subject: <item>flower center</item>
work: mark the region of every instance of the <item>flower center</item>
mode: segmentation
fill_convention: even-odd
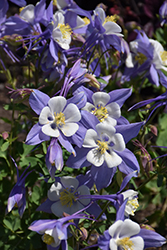
[[[117,243],[118,246],[122,247],[122,249],[127,250],[133,250],[134,243],[131,241],[129,237],[125,237],[121,239],[118,239],[116,243]]]
[[[140,53],[137,53],[136,57],[135,55],[135,60],[138,61],[138,62],[140,65],[144,63],[147,59],[147,57],[143,54],[139,52]]]
[[[58,26],[58,27],[60,30],[62,34],[64,40],[65,39],[69,39],[71,35],[72,31],[69,25],[67,23],[66,25],[64,24],[59,23]]]
[[[97,141],[97,145],[99,146],[98,149],[102,155],[103,154],[104,154],[107,149],[108,151],[108,146],[107,142],[102,141],[98,140]]]
[[[83,22],[84,20],[85,25],[87,25],[91,22],[90,21],[87,17],[82,18]]]
[[[54,112],[54,124],[55,122],[57,126],[65,124],[65,116],[62,112],[58,113]]]
[[[136,211],[136,210],[139,206],[137,198],[133,198],[135,199],[128,200],[127,204],[130,204],[133,208],[134,210],[131,211],[131,214],[134,215],[134,211]]]
[[[61,193],[60,191],[60,201],[63,207],[64,206],[71,207],[76,200],[77,191],[76,193],[74,189],[75,188],[68,188],[64,189]]]
[[[104,21],[103,24],[103,25],[107,22],[116,22],[117,18],[117,15],[110,15],[112,16],[107,16]]]
[[[104,107],[100,105],[98,105],[98,107],[93,110],[92,113],[97,117],[100,122],[103,122],[108,116],[108,112],[106,108],[107,107]]]
[[[51,235],[47,234],[44,234],[42,238],[43,242],[49,245],[52,245],[50,244],[55,243],[54,239]]]
[[[161,59],[164,65],[167,65],[167,51],[163,51],[163,53],[161,50],[160,55]]]

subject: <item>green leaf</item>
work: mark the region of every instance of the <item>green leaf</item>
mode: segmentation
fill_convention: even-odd
[[[4,219],[3,222],[6,227],[12,231],[13,231],[13,229],[12,225],[8,220]]]
[[[8,141],[4,143],[3,143],[1,147],[1,151],[3,152],[7,150],[9,146],[9,142]]]

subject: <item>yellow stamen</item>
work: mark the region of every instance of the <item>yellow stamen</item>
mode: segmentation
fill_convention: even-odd
[[[47,234],[44,234],[42,238],[43,242],[49,245],[52,245],[50,244],[55,243],[54,239],[51,235]]]
[[[163,51],[163,53],[161,50],[160,55],[161,59],[164,65],[167,65],[167,51]]]
[[[85,25],[87,25],[91,22],[90,21],[87,17],[82,18],[83,22],[84,20]]]
[[[22,7],[20,8],[19,9],[19,14],[24,8],[26,7]]]
[[[107,107],[104,107],[100,105],[98,105],[98,107],[93,110],[92,113],[97,117],[100,122],[104,121],[108,116],[108,112],[106,108]]]
[[[56,114],[56,112],[54,112],[55,117],[54,121],[58,127],[58,125],[61,125],[65,124],[65,117],[63,113],[61,112]]]
[[[135,55],[135,60],[138,61],[138,62],[140,65],[144,63],[147,59],[147,57],[143,54],[139,52],[140,53],[137,53],[136,57]]]
[[[64,40],[65,39],[69,39],[71,35],[72,31],[69,25],[67,23],[66,25],[64,24],[59,23],[58,26],[58,27],[60,30],[62,34]]]
[[[65,189],[61,192],[60,193],[60,201],[63,207],[64,206],[71,207],[76,200],[76,198],[74,192],[76,192],[74,189],[73,193],[71,188],[67,188]]]
[[[53,0],[53,5],[57,6],[57,0]]]
[[[117,245],[120,246],[125,250],[133,250],[134,243],[131,241],[129,237],[125,237],[121,239],[118,239],[117,241]]]
[[[106,17],[104,23],[103,21],[103,25],[107,22],[116,22],[118,18],[118,16],[116,15],[110,15],[112,16],[108,16]]]
[[[137,198],[135,198],[130,200],[126,203],[129,204],[133,207],[133,208],[134,210],[133,210],[131,212],[132,215],[134,215],[134,211],[135,209],[136,212],[136,210],[139,206]]]
[[[103,141],[97,140],[97,145],[99,146],[98,149],[102,155],[103,154],[104,154],[107,149],[108,151],[108,144],[107,143]]]

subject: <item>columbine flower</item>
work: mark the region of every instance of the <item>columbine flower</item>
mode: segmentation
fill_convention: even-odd
[[[123,138],[121,134],[116,132],[115,128],[110,125],[101,123],[96,125],[96,127],[97,133],[94,129],[89,129],[86,134],[83,145],[83,147],[88,148],[90,148],[90,151],[88,152],[86,157],[88,162],[92,163],[94,166],[98,167],[102,165],[105,161],[109,168],[112,168],[117,166],[122,163],[122,158],[115,153],[114,150],[121,151],[125,150],[125,143]]]
[[[90,193],[89,188],[85,185],[79,185],[79,181],[76,178],[68,176],[65,176],[60,178],[60,182],[56,182],[53,184],[48,192],[48,199],[54,203],[51,206],[51,210],[55,215],[59,217],[61,216],[62,217],[64,212],[68,214],[72,214],[80,210],[90,203],[90,199],[76,199],[81,195],[89,195]]]
[[[66,50],[69,49],[69,46],[71,42],[71,35],[72,31],[69,25],[67,24],[65,24],[64,16],[61,11],[57,11],[54,15],[53,17],[54,21],[52,36],[53,38],[60,46],[61,47]]]
[[[30,225],[29,229],[36,232],[40,234],[42,234],[42,239],[47,245],[48,249],[53,250],[51,249],[55,249],[58,250],[61,243],[61,248],[62,250],[66,250],[68,249],[67,242],[68,235],[67,232],[68,226],[72,225],[79,229],[82,232],[73,221],[73,220],[80,219],[88,219],[92,220],[87,215],[83,214],[77,214],[69,216],[68,216],[61,218],[57,220],[41,220],[35,221]]]
[[[95,115],[98,119],[101,122],[105,121],[106,122],[112,126],[115,126],[117,122],[116,119],[118,119],[121,115],[121,111],[119,105],[115,102],[110,102],[110,96],[108,93],[102,92],[97,92],[92,95],[92,99],[93,103],[87,102],[83,110],[86,110]]]
[[[130,78],[138,76],[136,75],[143,75],[144,73],[147,78],[148,76],[149,81],[156,85],[157,86],[159,86],[159,82],[166,87],[167,85],[167,78],[161,70],[163,70],[167,71],[167,51],[165,51],[161,44],[157,41],[152,39],[149,39],[143,31],[138,31],[138,34],[135,41],[130,42],[131,54],[129,54],[126,63],[127,68],[126,68],[122,79],[130,80],[128,79]],[[131,69],[132,65],[134,66],[133,70]]]
[[[39,119],[39,123],[42,127],[42,132],[46,135],[53,137],[59,137],[61,131],[65,136],[69,137],[75,134],[79,127],[80,126],[76,123],[81,119],[81,115],[79,110],[75,104],[71,103],[66,106],[67,101],[64,97],[60,96],[56,96],[56,97],[51,98],[48,102],[47,106],[43,108],[40,114]]]
[[[29,172],[24,176],[25,173],[29,167],[29,166],[25,169],[20,177],[19,178],[19,173],[17,165],[13,159],[12,159],[14,163],[17,170],[17,182],[13,188],[9,196],[8,200],[7,209],[7,213],[9,213],[14,207],[18,207],[18,211],[21,218],[23,214],[26,207],[26,195],[25,180],[26,178],[32,171]]]
[[[134,215],[134,213],[139,206],[137,198],[138,192],[133,190],[129,190],[125,191],[121,193],[123,196],[124,200],[128,199],[125,207],[125,216]]]
[[[121,220],[117,220],[114,224],[109,227],[108,231],[105,232],[104,237],[100,237],[99,242],[99,247],[103,250],[110,250],[108,249],[115,250],[120,249],[127,250],[131,250],[140,249],[140,250],[144,249],[144,241],[142,237],[136,235],[140,232],[140,226],[136,223],[130,220],[131,219],[127,219],[123,221]]]

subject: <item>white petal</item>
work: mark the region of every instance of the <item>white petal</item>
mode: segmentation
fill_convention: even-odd
[[[39,123],[42,125],[50,123],[51,121],[48,120],[49,116],[51,119],[54,119],[52,114],[50,108],[46,106],[46,107],[43,108],[40,114],[39,119]]]
[[[72,214],[78,211],[83,208],[83,205],[82,204],[78,202],[74,202],[72,206],[70,207],[71,206],[62,205],[60,201],[57,202],[53,204],[52,203],[51,209],[52,213],[56,215],[57,217],[61,217],[63,216],[63,212],[64,212],[71,215]]]
[[[121,220],[117,220],[115,223],[110,226],[108,230],[110,235],[114,238],[117,238],[119,235],[121,228],[123,224],[123,221]]]
[[[101,123],[100,123],[96,125],[96,129],[101,139],[103,138],[103,135],[107,134],[110,139],[114,134],[115,134],[116,130],[113,126],[110,125],[112,124],[108,124],[104,122],[103,124],[103,122]]]
[[[116,120],[113,118],[108,116],[103,122],[100,122],[107,125],[108,126],[113,126],[113,127],[117,125],[117,120]]]
[[[139,233],[140,232],[140,228],[139,224],[136,223],[129,219],[125,219],[120,231],[119,237],[122,238],[126,237],[130,237]]]
[[[123,159],[119,156],[113,151],[112,150],[109,154],[107,151],[104,153],[104,160],[106,161],[107,165],[109,168],[116,167],[121,164],[122,160]]]
[[[109,101],[110,99],[110,95],[108,93],[102,92],[97,92],[93,94],[92,97],[93,102],[96,107],[99,105],[105,106]]]
[[[124,197],[124,201],[126,198],[132,199],[138,195],[138,192],[130,189],[121,193]]]
[[[116,243],[114,239],[111,239],[109,243],[109,246],[110,250],[117,250],[118,248]]]
[[[68,188],[72,186],[76,190],[79,184],[79,182],[76,178],[69,176],[64,176],[62,177],[61,178],[61,182],[64,188]]]
[[[114,145],[112,148],[118,151],[122,151],[125,150],[125,144],[123,136],[119,133],[117,133],[111,137],[111,141],[115,144]]]
[[[60,128],[62,132],[65,136],[69,137],[75,134],[79,127],[80,126],[76,123],[67,123]]]
[[[98,167],[102,165],[104,161],[104,154],[102,154],[95,148],[91,150],[90,150],[87,155],[87,161],[88,161],[93,164],[93,165]]]
[[[56,96],[56,97],[51,98],[48,103],[49,108],[50,107],[52,114],[54,114],[54,112],[58,113],[63,111],[63,110],[65,106],[67,101],[64,97],[60,96]]]
[[[60,197],[60,191],[61,193],[64,189],[61,184],[62,183],[56,182],[54,183],[53,183],[51,187],[48,191],[47,195],[49,200],[54,201],[58,201]]]
[[[20,13],[20,17],[26,21],[27,21],[32,24],[33,24],[34,18],[35,20],[34,7],[35,9],[34,5],[30,4],[26,6]]]
[[[88,148],[97,147],[96,140],[97,142],[98,138],[96,131],[92,129],[88,129],[85,136],[83,144],[83,148],[84,147]]]
[[[76,122],[80,121],[81,117],[81,116],[80,112],[78,108],[75,104],[71,103],[65,108],[65,110],[63,112],[65,116],[65,122]]]
[[[116,102],[113,102],[111,103],[106,106],[108,112],[111,117],[117,119],[121,116],[121,112],[120,107]]]
[[[53,137],[58,137],[60,134],[58,128],[54,128],[53,130],[52,126],[51,128],[52,124],[47,124],[43,126],[42,127],[42,132],[47,135]]]
[[[86,104],[82,109],[83,110],[89,111],[91,113],[95,108],[96,107],[92,104],[88,102]]]
[[[53,237],[55,242],[50,245],[53,247],[58,247],[56,246],[60,245],[61,241],[58,237],[58,233],[56,227],[54,229],[53,227],[52,236]],[[45,231],[45,233],[46,233],[46,232]]]
[[[124,36],[121,34],[120,33],[122,30],[120,26],[114,22],[108,21],[110,22],[106,22],[103,26],[104,27],[106,31],[105,34],[110,35],[111,34],[115,34],[119,36]]]
[[[130,238],[130,239],[134,245],[133,246],[133,250],[143,250],[144,248],[144,241],[142,237],[138,236],[136,237]]]

